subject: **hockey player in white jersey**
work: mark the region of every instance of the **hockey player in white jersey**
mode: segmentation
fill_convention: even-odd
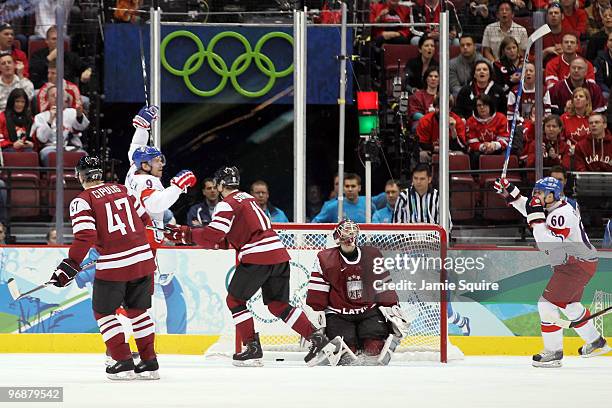
[[[538,309],[541,321],[541,329],[545,350],[533,356],[532,363],[534,367],[560,367],[563,356],[563,329],[554,322],[560,318],[559,312],[562,311],[569,320],[577,321],[590,316],[590,312],[580,302],[584,289],[595,273],[598,265],[597,251],[590,242],[575,209],[562,198],[562,184],[552,176],[537,180],[530,198],[522,196],[520,190],[505,178],[496,180],[495,187],[496,192],[504,196],[509,204],[525,216],[540,250],[547,254],[553,270],[553,274],[538,302]],[[591,319],[574,327],[577,334],[587,343],[577,351],[583,357],[590,357],[606,353],[611,350],[606,341],[596,329]]]
[[[144,106],[133,119],[133,124],[135,131],[128,154],[131,166],[126,176],[125,184],[142,203],[150,216],[155,227],[163,230],[164,224],[163,219],[165,211],[169,209],[178,199],[181,193],[186,193],[188,188],[196,185],[197,179],[190,170],[182,170],[176,176],[172,178],[169,187],[164,188],[161,182],[165,158],[159,149],[148,145],[150,128],[153,121],[157,119],[158,110],[156,106]],[[163,233],[158,230],[147,230],[149,242],[154,250],[160,246],[164,238]]]

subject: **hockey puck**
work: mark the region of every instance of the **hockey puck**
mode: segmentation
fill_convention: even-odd
[[[280,362],[286,360],[283,358],[276,358],[275,361]]]

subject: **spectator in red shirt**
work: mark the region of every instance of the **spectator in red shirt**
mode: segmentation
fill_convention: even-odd
[[[412,124],[413,131],[415,130],[419,120],[426,114],[435,110],[434,101],[438,94],[439,88],[439,71],[438,67],[429,67],[424,75],[426,86],[422,89],[420,89],[409,97],[409,107],[408,114]]]
[[[579,41],[577,35],[573,33],[567,33],[563,35],[562,46],[562,54],[552,58],[546,65],[545,73],[546,77],[545,78],[547,89],[551,88],[558,82],[568,77],[570,70],[570,63],[575,59],[580,57],[577,53]],[[589,61],[585,61],[587,65],[586,79],[594,81],[595,79],[595,73],[593,65]]]
[[[543,167],[551,167],[555,165],[561,165],[568,169],[570,165],[570,152],[568,144],[563,140],[562,135],[563,125],[561,119],[558,115],[550,115],[545,118],[543,123],[544,133],[542,146],[543,150]],[[530,168],[535,167],[535,143],[528,143],[527,152],[527,158],[526,167]]]
[[[2,151],[32,151],[34,147],[30,134],[33,121],[33,117],[29,107],[29,100],[28,96],[24,90],[20,88],[16,88],[9,94],[5,111],[0,112],[0,146]]]
[[[410,22],[411,9],[407,6],[399,5],[400,0],[387,0],[385,3],[370,3],[370,23],[406,23]],[[400,26],[396,27],[374,27],[372,30],[372,37],[375,41],[377,46],[381,46],[383,43],[398,44],[409,44],[410,32],[408,26]]]
[[[29,78],[29,63],[26,54],[22,51],[14,46],[14,40],[15,36],[14,31],[11,25],[7,23],[0,24],[0,55],[11,54],[15,62],[16,74],[21,77]]]
[[[420,161],[425,162],[431,162],[432,154],[439,152],[439,100],[436,96],[434,100],[434,111],[426,114],[419,120],[416,130],[416,134],[419,142],[420,150]],[[451,111],[449,117],[449,150],[466,152],[466,137],[464,121],[458,115]],[[452,108],[453,100],[451,95],[449,102]]]
[[[588,119],[592,111],[592,105],[590,93],[586,88],[579,87],[574,90],[571,101],[568,104],[567,111],[561,115],[564,131],[563,136],[569,145],[571,153],[573,154],[575,145],[589,134],[589,124]]]
[[[589,118],[590,135],[583,139],[576,145],[575,156],[575,171],[604,172],[612,172],[612,134],[606,129],[607,119],[605,115],[600,113],[593,113]]]
[[[576,0],[560,0],[560,3],[563,9],[564,17],[562,24],[565,31],[579,34],[581,40],[586,38],[588,18],[585,10],[578,7]]]
[[[499,154],[504,152],[507,147],[509,136],[507,119],[505,115],[496,111],[496,104],[490,96],[482,94],[476,98],[476,108],[473,115],[467,120],[466,127],[466,136],[469,147],[469,152],[472,159],[472,164],[477,166],[471,168],[478,168],[478,159],[481,154]]]
[[[563,28],[562,24],[563,18],[563,11],[559,3],[554,2],[548,7],[546,17],[546,22],[552,31],[542,38],[543,58],[543,62],[544,66],[554,57],[562,54],[562,47],[563,35],[567,33]],[[535,49],[532,48],[530,57],[535,57]]]

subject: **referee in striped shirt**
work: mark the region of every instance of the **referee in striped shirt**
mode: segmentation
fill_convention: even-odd
[[[412,185],[401,192],[394,209],[392,223],[424,223],[439,224],[439,191],[431,186],[432,176],[432,172],[430,166],[425,163],[419,163],[415,168],[412,175]]]

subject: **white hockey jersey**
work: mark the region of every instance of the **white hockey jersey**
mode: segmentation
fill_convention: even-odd
[[[591,244],[582,224],[580,217],[572,206],[563,199],[561,199],[549,208],[545,209],[546,217],[546,223],[535,224],[533,228],[533,234],[539,249],[547,254],[550,260],[550,264],[553,266],[565,264],[570,257],[583,261],[593,261],[597,259],[597,252],[594,246]],[[526,217],[526,208],[527,198],[523,196],[511,204]]]
[[[147,145],[149,138],[148,130],[137,128],[134,134],[128,153],[128,157],[130,164],[130,168],[126,176],[125,184],[128,189],[142,204],[151,218],[154,226],[160,228],[164,227],[163,217],[165,211],[171,207],[177,200],[182,192],[180,188],[174,185],[164,188],[161,182],[160,178],[147,174],[136,174],[137,168],[132,159],[133,154],[136,149]],[[152,236],[157,244],[161,245],[164,238],[163,232],[147,230],[150,238]],[[153,244],[150,239],[150,244]]]

